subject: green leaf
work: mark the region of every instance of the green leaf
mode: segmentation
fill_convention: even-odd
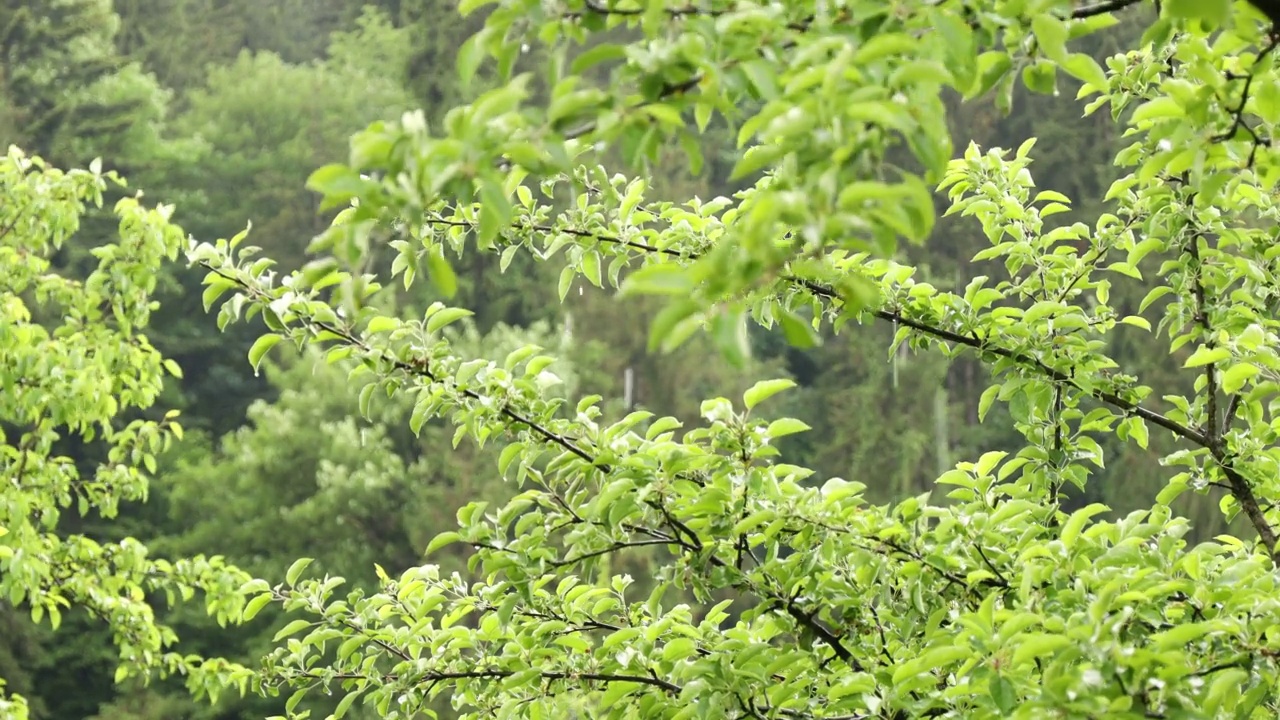
[[[302,619],[297,619],[292,621],[279,630],[273,637],[272,642],[278,642],[283,639],[293,635],[312,626],[310,621]]]
[[[357,690],[346,693],[339,702],[332,715],[332,720],[340,720],[345,716],[356,699],[360,696],[361,692]]]
[[[692,656],[696,653],[697,647],[696,642],[690,638],[678,637],[668,641],[663,648],[662,655],[663,660],[667,662],[674,662],[686,659]]]
[[[980,397],[978,405],[978,414],[979,422],[983,421],[997,397],[1000,391],[1000,385],[994,385],[987,388]]]
[[[1145,121],[1175,117],[1180,117],[1184,115],[1184,111],[1180,104],[1171,96],[1160,96],[1137,107],[1130,118],[1130,123],[1135,124]]]
[[[1059,635],[1039,633],[1027,633],[1016,637],[1012,641],[1015,645],[1012,662],[1015,666],[1024,664],[1034,659],[1053,654],[1073,645],[1073,643],[1069,638]]]
[[[1034,199],[1035,203],[1046,202],[1057,202],[1066,204],[1070,204],[1070,199],[1065,195],[1059,192],[1051,190],[1045,190],[1037,193]]]
[[[435,246],[427,255],[427,266],[429,278],[435,288],[446,298],[451,298],[455,296],[457,291],[457,277],[452,267],[443,254],[443,249],[439,246]]]
[[[590,282],[597,287],[603,287],[601,271],[601,261],[599,253],[592,250],[583,253],[581,260],[581,274]]]
[[[710,330],[711,336],[716,347],[733,367],[743,367],[750,352],[745,313],[725,311],[717,314],[712,318]]]
[[[369,181],[362,178],[357,170],[346,165],[340,164],[329,164],[315,170],[308,178],[306,182],[307,188],[323,195],[330,206],[344,202],[361,194],[370,185]]]
[[[1189,19],[1201,19],[1206,20],[1217,26],[1224,25],[1230,17],[1231,0],[1166,0],[1161,4],[1162,14],[1170,18]]]
[[[960,646],[943,646],[930,649],[918,658],[919,667],[927,671],[933,671],[950,665],[974,655],[974,651],[968,647]]]
[[[207,313],[212,307],[213,303],[217,301],[223,294],[235,287],[231,281],[223,280],[219,279],[214,281],[206,287],[202,295],[203,308]]]
[[[367,420],[371,417],[371,405],[373,393],[377,388],[377,383],[370,382],[360,389],[357,402],[359,415]]]
[[[565,266],[562,270],[559,276],[558,285],[558,295],[561,302],[564,302],[572,286],[573,281],[578,276],[573,266]]]
[[[261,336],[253,343],[248,353],[248,359],[256,374],[264,357],[269,350],[281,341],[282,337],[278,334],[270,333]]]
[[[737,162],[731,172],[729,177],[730,181],[736,181],[761,171],[773,165],[790,152],[788,148],[780,144],[760,145],[749,148]]]
[[[1168,484],[1157,494],[1156,502],[1163,505],[1169,505],[1175,500],[1188,488],[1189,480],[1185,473],[1170,480]]]
[[[652,263],[629,275],[622,285],[621,295],[645,294],[654,295],[687,295],[693,287],[689,269],[676,263],[664,262],[662,263]]]
[[[743,398],[745,406],[749,411],[765,400],[774,395],[785,390],[796,386],[795,381],[788,379],[776,379],[758,382],[744,393]]]
[[[675,345],[687,338],[688,334],[681,337],[675,332],[678,325],[683,322],[691,319],[700,308],[699,302],[686,298],[673,302],[662,309],[657,315],[651,324],[648,343],[648,349],[652,351],[661,347],[668,350],[673,349]]]
[[[913,55],[920,47],[921,41],[905,33],[881,33],[874,35],[857,50],[853,60],[854,65],[865,65],[887,57],[899,58],[903,56]]]
[[[1225,361],[1231,359],[1231,353],[1229,349],[1224,347],[1209,347],[1202,344],[1184,363],[1183,368],[1199,367]]]
[[[163,360],[163,366],[170,375],[181,380],[183,376],[182,367],[174,360],[167,358]]]
[[[685,127],[685,122],[678,109],[669,105],[658,103],[652,103],[642,106],[642,112],[660,123],[673,127]]]
[[[1189,645],[1209,634],[1219,631],[1219,624],[1212,621],[1205,622],[1194,622],[1177,625],[1165,631],[1153,634],[1149,640],[1152,649],[1158,652],[1173,649],[1188,650]]]
[[[1128,430],[1130,438],[1134,440],[1140,448],[1145,449],[1148,447],[1149,433],[1145,420],[1140,417],[1131,417],[1126,422],[1126,426]]]
[[[304,687],[295,691],[286,701],[285,706],[285,714],[292,717],[295,709],[302,699],[306,697],[309,689]]]
[[[481,30],[463,43],[458,52],[456,61],[459,83],[464,90],[470,88],[476,72],[486,54],[485,45],[488,41],[488,34],[485,30]]]
[[[455,531],[446,531],[437,535],[431,540],[426,549],[425,553],[429,555],[446,546],[454,543],[459,542],[463,539],[461,534]]]
[[[830,701],[835,701],[847,696],[873,692],[877,686],[875,677],[865,672],[846,673],[830,691],[827,696]]]
[[[983,96],[997,86],[1000,81],[1007,76],[1013,66],[1012,59],[1008,53],[999,51],[990,51],[979,55],[977,63],[977,79],[974,85],[965,93],[965,99],[973,99]]]
[[[500,474],[505,477],[511,464],[521,453],[523,446],[519,443],[510,443],[502,452],[500,456],[498,466]]]
[[[454,307],[445,307],[430,315],[426,322],[426,330],[430,333],[435,333],[452,323],[462,319],[473,315],[472,311],[467,309]]]
[[[1013,685],[1006,677],[996,675],[989,682],[989,688],[992,699],[998,709],[1006,715],[1010,714],[1016,706],[1017,696]]]
[[[397,329],[400,325],[400,321],[396,318],[385,316],[375,316],[369,322],[366,327],[366,333],[371,334],[376,334],[391,331]]]
[[[1023,68],[1022,78],[1026,87],[1033,92],[1045,95],[1054,95],[1056,91],[1056,77],[1057,67],[1054,63],[1046,61],[1038,61]]]
[[[1087,522],[1094,516],[1109,510],[1106,505],[1099,503],[1093,503],[1072,513],[1064,524],[1060,535],[1060,539],[1064,546],[1071,550]]]
[[[354,652],[362,645],[366,642],[366,638],[360,634],[356,634],[344,640],[338,649],[337,656],[339,662],[346,662]]]
[[[646,440],[654,440],[663,434],[684,426],[678,419],[669,416],[656,419],[645,433]]]
[[[616,43],[602,42],[584,51],[575,58],[569,67],[571,75],[580,75],[589,69],[601,63],[618,60],[623,60],[626,56],[626,47]]]
[[[468,16],[476,10],[489,4],[493,4],[496,0],[458,0],[457,12],[464,17]]]
[[[1141,328],[1149,332],[1153,329],[1152,328],[1149,321],[1140,316],[1130,315],[1121,318],[1119,322],[1125,324]]]
[[[1066,48],[1068,37],[1068,30],[1064,21],[1049,13],[1038,13],[1032,18],[1031,25],[1037,41],[1039,50],[1047,57],[1057,63],[1064,63],[1067,55]]]
[[[246,605],[241,615],[241,622],[249,622],[271,601],[273,597],[271,593],[263,593],[250,600]]]
[[[800,420],[792,418],[782,418],[772,422],[768,427],[766,431],[766,435],[771,438],[778,438],[793,434],[807,431],[812,429],[809,425]]]
[[[286,584],[290,586],[296,585],[297,581],[301,574],[314,560],[310,558],[301,558],[294,561],[287,570],[285,577]]]
[[[789,345],[801,349],[806,349],[818,346],[821,342],[821,337],[809,322],[803,320],[788,310],[783,309],[777,315],[777,320]]]
[[[775,70],[771,64],[761,60],[748,60],[739,64],[739,68],[750,82],[762,100],[766,102],[776,100],[779,95],[775,77]]]
[[[1252,363],[1240,363],[1230,367],[1222,374],[1221,383],[1223,392],[1230,394],[1237,392],[1244,387],[1246,383],[1260,373],[1260,369]]]
[[[1082,53],[1073,54],[1062,64],[1062,68],[1069,74],[1100,92],[1106,91],[1109,85],[1107,76],[1104,70],[1093,57]]]

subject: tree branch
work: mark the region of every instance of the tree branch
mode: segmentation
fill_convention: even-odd
[[[592,682],[633,683],[654,687],[672,695],[679,695],[683,687],[674,683],[653,676],[600,673],[582,673],[559,671],[541,671],[538,676],[544,680],[583,680]],[[494,669],[484,669],[467,671],[429,671],[413,677],[418,682],[435,682],[474,679],[504,679],[516,675],[518,671]],[[384,684],[392,684],[401,679],[399,675],[390,674],[373,677],[363,673],[341,673],[320,675],[311,671],[301,671],[292,673],[294,677],[313,680],[364,680]]]
[[[1074,19],[1083,19],[1099,15],[1124,9],[1142,2],[1144,0],[1105,0],[1091,4],[1078,7],[1073,10],[1070,17]]]
[[[802,611],[796,603],[784,595],[761,589],[743,573],[739,573],[740,580],[734,584],[737,589],[751,592],[786,609],[789,614],[831,645],[836,655],[857,670],[857,662],[850,651],[839,644],[839,638],[815,618],[815,614]],[[360,350],[373,358],[381,357],[395,369],[410,375],[418,375],[433,383],[441,381],[431,371],[425,361],[410,362],[387,356],[376,351],[348,330],[310,317],[299,316],[298,320],[305,328],[331,333],[340,341]],[[532,421],[503,404],[497,412],[511,421],[529,427],[547,443],[564,448],[605,474],[612,472],[612,466],[599,461],[595,456],[579,447],[573,439],[561,435]],[[650,505],[661,512],[666,522],[675,532],[669,543],[685,549],[686,553],[695,554],[705,549],[701,538],[660,503],[651,500]],[[238,277],[231,275],[203,260],[200,265],[235,285],[257,302],[268,304],[271,300],[269,295]],[[712,565],[733,571],[733,566],[713,554],[708,559]],[[482,396],[470,390],[459,388],[459,393],[473,400],[483,400]]]
[[[1083,387],[1065,372],[1052,368],[1039,359],[992,343],[990,339],[964,335],[907,317],[896,311],[882,308],[871,311],[872,316],[898,326],[904,326],[941,341],[992,354],[1034,371],[1052,382],[1072,387],[1089,397],[1169,431],[1179,437],[1201,447],[1208,449],[1223,469],[1230,483],[1230,488],[1273,559],[1280,561],[1277,534],[1268,521],[1247,479],[1231,466],[1225,450],[1218,441],[1219,434],[1214,422],[1209,423],[1203,431],[1180,423],[1107,390]],[[644,252],[678,257],[692,262],[700,259],[701,255],[669,249],[663,249],[597,232],[551,227],[537,224],[519,225],[513,223],[512,230],[567,234],[587,239],[624,246]],[[787,282],[827,301],[840,300],[837,291],[818,283],[790,276],[783,276]],[[469,222],[449,220],[435,216],[427,222],[452,226],[474,226]],[[1280,44],[1280,37],[1273,44]]]
[[[1200,233],[1194,233],[1190,238],[1185,251],[1194,264],[1191,276],[1195,315],[1194,320],[1201,329],[1204,335],[1206,347],[1216,347],[1203,280],[1203,268],[1199,245],[1201,238]],[[1210,363],[1205,366],[1206,419],[1203,428],[1207,443],[1211,448],[1219,446],[1217,397],[1218,385],[1216,370],[1216,363]]]

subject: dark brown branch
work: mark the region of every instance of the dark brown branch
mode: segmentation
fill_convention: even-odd
[[[1081,389],[1067,374],[1049,367],[1038,359],[985,342],[979,339],[921,323],[889,310],[875,310],[873,316],[894,324],[906,326],[936,339],[994,354],[1035,370],[1054,382],[1065,384]],[[1207,440],[1203,433],[1176,422],[1163,415],[1104,390],[1089,390],[1089,394],[1096,399],[1172,432],[1177,435],[1205,447]],[[659,253],[695,262],[700,256],[671,249],[663,249],[601,233],[589,231],[561,229],[540,225],[512,225],[514,231],[526,231],[563,233],[586,239],[629,247],[646,252]],[[837,292],[817,283],[792,277],[785,277],[788,281],[828,301],[840,299]],[[459,227],[474,227],[474,223],[432,217],[427,222]]]
[[[909,318],[894,310],[878,309],[870,312],[873,316],[898,326],[905,326],[937,340],[991,354],[1032,370],[1054,383],[1072,387],[1097,400],[1166,430],[1201,447],[1209,449],[1228,477],[1232,491],[1271,555],[1279,560],[1276,533],[1269,523],[1248,481],[1236,470],[1231,467],[1224,448],[1218,447],[1216,429],[1203,431],[1179,423],[1162,414],[1106,390],[1082,387],[1067,373],[1050,367],[1041,360],[1022,353],[992,344],[988,339],[964,335]],[[580,237],[627,246],[647,252],[657,252],[696,261],[700,256],[667,249],[660,249],[589,231],[567,231],[548,227],[547,231],[562,232]],[[820,284],[791,276],[784,276],[785,280],[829,302],[840,298],[837,292]],[[539,230],[538,226],[522,228],[515,225],[514,230]]]
[[[1195,315],[1194,319],[1204,334],[1206,347],[1212,348],[1216,346],[1209,311],[1206,292],[1203,280],[1203,265],[1199,247],[1201,237],[1199,233],[1195,233],[1190,238],[1185,251],[1192,261],[1193,265],[1191,277]],[[1206,420],[1203,426],[1207,444],[1211,447],[1217,447],[1219,443],[1217,398],[1218,382],[1216,371],[1216,363],[1210,363],[1205,366]]]
[[[1211,451],[1229,481],[1231,492],[1257,532],[1269,555],[1275,562],[1280,562],[1280,554],[1277,547],[1278,538],[1258,500],[1249,481],[1240,474],[1232,465],[1230,459],[1224,450],[1220,449]]]
[[[1082,19],[1117,11],[1138,4],[1144,0],[1103,0],[1103,1],[1075,8],[1072,12],[1070,17],[1074,19]]]
[[[1206,401],[1204,431],[1207,448],[1228,479],[1229,489],[1264,544],[1269,555],[1277,560],[1277,536],[1273,527],[1267,519],[1250,483],[1232,466],[1226,445],[1219,432],[1228,420],[1218,418],[1217,394],[1219,385],[1215,362],[1205,365]],[[1205,337],[1206,347],[1214,347],[1213,330],[1203,278],[1204,268],[1199,246],[1202,237],[1198,232],[1190,237],[1186,251],[1194,265],[1191,275],[1195,320]],[[1232,399],[1229,413],[1234,413],[1236,395]]]
[[[1207,439],[1203,433],[1174,421],[1163,415],[1105,390],[1083,390],[1067,374],[1050,367],[1040,360],[990,343],[979,338],[966,336],[911,319],[893,311],[880,309],[872,312],[875,317],[897,325],[902,325],[939,340],[993,354],[1034,370],[1052,381],[1075,387],[1100,401],[1141,418],[1201,446],[1207,446]],[[588,231],[571,231],[541,226],[513,225],[512,231],[527,230],[564,233],[587,239],[630,247],[647,252],[660,253],[692,261],[699,260],[699,255],[668,249],[660,249],[605,234]],[[832,289],[811,281],[788,276],[786,280],[827,301],[840,299],[838,293]],[[474,223],[458,221],[442,221],[443,224],[474,227]]]
[[[1074,8],[1069,16],[1074,19],[1083,19],[1121,10],[1143,2],[1143,0],[1102,0],[1102,1]],[[585,5],[586,10],[564,13],[561,17],[568,19],[577,19],[588,13],[632,17],[643,15],[647,11],[641,8],[619,8],[611,7],[599,0],[586,0]],[[724,9],[699,8],[692,5],[686,5],[679,7],[668,7],[663,10],[669,19],[678,19],[692,17],[716,18],[726,14]],[[811,16],[799,21],[793,21],[787,24],[788,29],[802,32],[808,30],[815,18]]]
[[[984,563],[996,577],[1002,587],[1008,588],[1010,585],[1008,580],[992,562],[988,557],[980,544],[974,542],[974,547],[977,552]]]
[[[628,247],[654,254],[662,254],[679,258],[689,257],[684,253],[668,248],[658,248],[643,242],[633,241],[595,233],[574,228],[557,228],[542,224],[525,224],[512,229],[549,234],[564,234],[605,243]],[[475,223],[459,220],[453,220],[432,214],[426,220],[426,224],[475,229]]]
[[[861,672],[865,669],[858,660],[852,656],[851,652],[842,645],[839,637],[818,620],[816,613],[804,610],[793,600],[788,599],[780,602],[789,615],[801,625],[808,628],[826,643],[838,657],[856,671]]]
[[[872,313],[880,319],[901,324],[942,341],[969,347],[982,352],[988,352],[1034,370],[1052,381],[1074,387],[1102,402],[1142,418],[1177,435],[1200,445],[1205,446],[1205,436],[1195,429],[1187,427],[1160,414],[1108,391],[1083,389],[1066,373],[1052,368],[1035,358],[990,343],[981,339],[966,336],[919,322],[889,310],[877,310]],[[839,297],[834,291],[816,284],[805,282],[806,287],[820,296],[831,298]]]
[[[683,690],[682,686],[660,678],[642,675],[626,675],[602,673],[587,673],[552,671],[542,671],[539,676],[544,680],[581,680],[593,682],[632,683],[658,688],[671,695],[678,695]],[[515,675],[518,671],[489,669],[487,670],[455,671],[430,671],[413,677],[417,682],[433,682],[475,679],[504,679]],[[303,671],[292,673],[296,678],[319,680],[323,679],[340,680],[365,680],[387,684],[395,683],[401,679],[399,675],[390,674],[374,677],[361,673],[341,673],[320,675],[311,671]]]
[[[1232,117],[1232,124],[1228,130],[1211,138],[1211,142],[1223,142],[1233,139],[1242,130],[1253,140],[1245,167],[1252,168],[1255,162],[1258,148],[1271,145],[1270,139],[1260,135],[1256,129],[1245,120],[1245,112],[1256,71],[1252,67],[1249,72],[1243,76],[1227,73],[1227,80],[1244,80],[1239,101],[1234,108],[1227,110]],[[1254,62],[1254,66],[1274,50],[1280,42],[1280,36],[1273,27],[1268,44],[1262,48]],[[1280,1],[1276,5],[1280,9]],[[1274,16],[1271,21],[1276,22]]]
[[[598,465],[595,458],[577,445],[574,440],[558,434],[504,405],[500,409],[498,413],[519,424],[523,424],[545,440],[559,446],[585,461],[607,472],[607,467]],[[332,334],[351,346],[370,354],[374,352],[368,345],[345,329],[323,321],[309,319],[304,321],[310,324],[315,328]],[[424,361],[411,362],[390,358],[389,362],[398,370],[407,374],[420,376],[431,382],[441,382]],[[269,300],[263,293],[234,277],[207,263],[201,263],[203,266],[251,294],[256,296],[258,300]],[[484,399],[477,392],[464,388],[458,388],[458,392],[469,399],[478,401]]]
[[[12,222],[0,229],[0,240],[2,240],[14,230],[23,219],[30,207],[25,205],[14,215]]]
[[[812,613],[805,614],[793,601],[775,593],[768,593],[765,598],[781,605],[795,618],[830,644],[838,657],[857,669],[858,663],[850,651],[839,644],[839,638],[814,617]],[[563,448],[605,473],[612,472],[612,467],[599,461],[590,453],[578,447],[574,441],[537,424],[504,405],[499,412],[510,420],[527,426],[549,443]],[[703,550],[703,543],[694,531],[670,513],[668,509],[655,501],[650,504],[662,513],[666,522],[676,533],[669,543],[684,548],[686,552],[695,554]],[[342,341],[373,356],[374,350],[346,329],[305,317],[302,322],[322,331],[331,333]],[[400,371],[421,376],[432,382],[440,382],[424,361],[413,363],[392,358],[389,363]],[[202,266],[224,278],[262,302],[271,300],[265,293],[205,262],[200,262]],[[709,559],[712,564],[727,569],[732,566],[712,554]],[[479,394],[469,390],[459,389],[463,395],[475,400],[483,399]],[[748,582],[745,589],[760,592]]]
[[[1052,417],[1054,425],[1054,444],[1055,462],[1062,462],[1065,457],[1063,427],[1064,423],[1062,415],[1064,409],[1062,385],[1058,384],[1054,388],[1054,403]],[[1050,502],[1053,506],[1058,506],[1062,484],[1054,478],[1049,480]],[[1053,526],[1057,525],[1056,513],[1051,516],[1049,523]]]
[[[585,0],[585,11],[572,11],[561,14],[562,19],[578,19],[589,13],[604,16],[610,15],[628,17],[638,17],[644,15],[648,10],[641,8],[621,8],[611,7],[599,0]],[[699,8],[692,5],[686,5],[678,7],[667,7],[663,11],[669,19],[675,20],[700,17],[713,19],[723,16],[727,11],[723,9]],[[799,32],[806,32],[810,27],[814,19],[811,15],[803,20],[787,22],[786,28]]]
[[[568,19],[574,19],[579,18],[586,14],[607,15],[630,17],[640,17],[647,11],[643,8],[620,8],[612,7],[599,0],[584,0],[585,11],[573,11],[564,13],[561,17]],[[725,12],[724,10],[698,8],[691,5],[680,7],[666,7],[663,12],[671,19],[699,16],[713,18],[722,16]]]
[[[673,539],[649,539],[615,543],[608,547],[598,550],[584,553],[571,558],[560,560],[551,561],[552,567],[561,567],[570,566],[594,558],[599,557],[627,549],[650,546],[679,544]]]
[[[1229,429],[1236,413],[1238,409],[1241,398],[1241,393],[1235,393],[1229,397],[1228,403],[1222,418],[1220,427],[1218,432],[1220,436],[1225,435]]]

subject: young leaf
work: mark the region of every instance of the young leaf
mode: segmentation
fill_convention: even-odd
[[[269,333],[258,337],[252,345],[248,353],[248,359],[256,374],[264,357],[269,350],[281,341],[282,337],[278,334],[274,333]]]
[[[744,405],[750,411],[761,402],[782,391],[796,386],[795,381],[788,379],[777,379],[757,382],[743,394]]]

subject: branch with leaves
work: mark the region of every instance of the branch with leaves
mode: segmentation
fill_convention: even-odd
[[[1070,47],[1134,2],[1025,6],[1026,18],[939,2],[902,14],[881,2],[854,2],[840,23],[811,3],[787,7],[785,19],[815,18],[803,33],[787,28],[777,4],[690,5],[568,4],[536,11],[501,1],[460,64],[466,76],[489,54],[498,61],[500,86],[450,114],[437,135],[415,114],[354,137],[352,163],[318,170],[310,184],[343,212],[313,248],[339,256],[279,279],[241,243],[192,244],[189,259],[209,270],[205,300],[225,323],[260,314],[270,330],[250,351],[254,366],[279,341],[319,345],[362,380],[365,412],[383,391],[415,398],[411,429],[440,417],[456,426],[455,442],[502,443],[497,471],[524,490],[500,508],[473,502],[433,545],[468,543],[472,579],[427,565],[338,596],[341,578],[304,579],[297,564],[279,584],[255,583],[251,611],[276,603],[297,614],[258,680],[264,693],[292,689],[296,699],[333,684],[382,713],[413,714],[446,689],[465,713],[611,717],[1037,717],[1042,715],[1257,716],[1276,714],[1274,551],[1279,458],[1272,429],[1280,370],[1278,258],[1265,228],[1279,220],[1269,146],[1248,140],[1274,136],[1276,82],[1264,73],[1271,28],[1245,5],[1165,3],[1140,49],[1101,62]],[[824,479],[779,459],[778,441],[808,428],[796,418],[767,418],[765,401],[791,384],[764,380],[736,399],[708,398],[696,428],[642,411],[607,420],[597,397],[569,405],[546,394],[553,359],[529,347],[495,363],[459,354],[449,327],[467,312],[436,302],[419,319],[385,316],[367,302],[388,278],[355,274],[363,247],[383,239],[396,250],[390,278],[408,287],[425,276],[445,298],[456,289],[449,253],[497,252],[503,269],[517,253],[560,264],[560,297],[578,281],[666,299],[651,329],[651,347],[665,350],[706,329],[730,358],[747,354],[750,322],[803,348],[861,321],[890,322],[914,349],[973,354],[993,371],[978,414],[1002,401],[1024,442],[1013,452],[988,452],[939,476],[946,504],[919,497],[871,507],[856,480]],[[954,155],[940,92],[1008,99],[1019,78],[1030,91],[1055,93],[1060,75],[1074,77],[1089,114],[1105,107],[1131,126],[1106,209],[1092,224],[1057,222],[1071,201],[1032,180],[1031,146]],[[646,183],[604,172],[600,155],[613,151],[638,176],[666,143],[681,143],[693,163],[714,120],[737,131],[733,177],[752,184],[734,197],[678,204],[645,202]],[[1168,485],[1145,509],[1117,518],[1098,502],[1066,512],[1059,489],[1086,485],[1103,460],[1102,435],[1145,445],[1153,427],[1178,436]],[[953,291],[933,286],[894,258],[898,242],[930,236],[939,185],[954,213],[974,219],[989,243],[971,259],[984,272]],[[1193,393],[1160,395],[1121,368],[1108,349],[1122,324],[1147,333],[1197,377]],[[1225,488],[1224,510],[1246,513],[1266,548],[1224,536],[1191,547],[1169,504],[1188,489]],[[512,74],[519,47],[536,39],[548,47],[548,107],[529,107],[528,80]],[[647,600],[604,569],[615,555],[664,552]],[[1225,104],[1235,70],[1261,56],[1244,102]],[[1135,282],[1146,294],[1135,313],[1111,298],[1114,283]],[[919,173],[888,164],[889,145],[904,140]],[[593,34],[625,24],[635,39]],[[1235,425],[1219,424],[1223,396]]]

